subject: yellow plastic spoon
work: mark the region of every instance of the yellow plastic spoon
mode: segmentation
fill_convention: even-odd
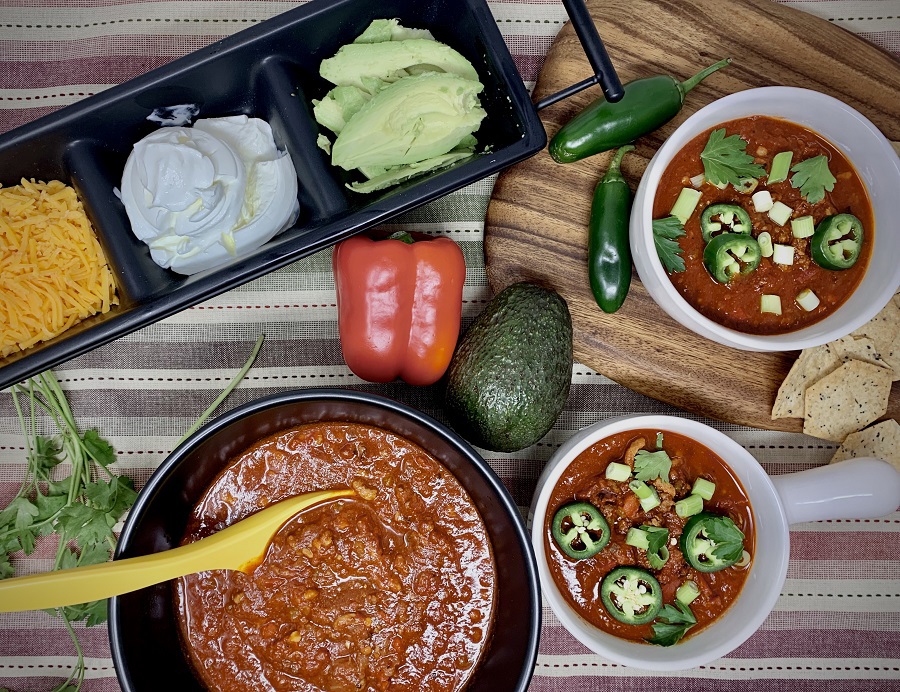
[[[210,536],[190,544],[157,553],[93,565],[0,580],[0,612],[50,609],[83,603],[123,594],[185,575],[214,569],[251,570],[263,555],[271,539],[281,526],[299,512],[321,502],[354,495],[354,491],[347,489],[305,493],[276,503]]]

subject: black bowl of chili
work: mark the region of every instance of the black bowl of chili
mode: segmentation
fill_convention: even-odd
[[[116,558],[131,557],[176,547],[197,522],[192,520],[200,497],[207,503],[228,479],[243,478],[224,501],[230,523],[246,511],[243,501],[276,502],[281,473],[292,483],[341,484],[341,469],[352,465],[349,480],[359,495],[413,497],[409,506],[477,519],[488,542],[485,547],[493,573],[469,553],[458,560],[467,583],[460,587],[423,572],[413,583],[404,577],[404,565],[396,561],[380,572],[388,583],[395,574],[400,595],[409,583],[420,597],[440,590],[458,593],[446,610],[465,613],[467,628],[463,634],[469,659],[455,661],[464,674],[448,689],[465,685],[467,690],[526,690],[533,673],[540,633],[540,605],[535,557],[516,506],[493,470],[465,441],[429,416],[386,398],[350,390],[311,389],[265,397],[233,410],[197,432],[165,460],[143,489],[122,531]],[[221,587],[231,575],[238,575],[240,596],[207,611],[205,617],[234,608],[236,602],[254,598],[244,574],[207,572],[192,582],[173,581],[111,599],[109,629],[114,663],[121,686],[127,692],[164,689],[199,690],[211,687],[192,662],[192,641],[181,616],[188,590],[215,582]],[[296,608],[280,632],[270,631],[274,655],[284,666],[271,674],[303,677],[303,671],[291,667],[291,652],[281,647],[293,643],[298,656],[313,650],[317,644],[303,637],[322,625],[303,629],[303,599],[315,599],[317,589],[292,583],[271,593],[274,602],[290,591]],[[376,607],[362,632],[351,630],[319,642],[324,653],[329,646],[368,641],[378,653],[379,600],[394,589],[390,583],[382,589],[369,583],[368,599],[359,602],[361,612],[333,620],[345,624],[371,606]],[[448,688],[444,669],[423,670],[421,649],[412,643],[385,674],[406,679],[411,689]],[[404,545],[418,544],[412,519],[399,543],[387,536],[353,535],[355,543],[402,554]],[[419,621],[434,634],[447,624],[433,609],[416,610],[416,595],[410,591],[406,624]],[[443,518],[434,519],[434,539],[427,567],[431,568],[457,539],[439,535]],[[340,551],[341,528],[350,524],[326,506],[320,521],[339,521],[326,532]],[[349,508],[358,526],[368,522],[364,499]],[[376,474],[380,463],[411,467],[389,477]],[[262,470],[239,466],[245,458],[261,459],[274,450]],[[365,555],[334,570],[371,568]],[[386,444],[403,463],[382,460],[378,444]],[[341,607],[316,600],[313,618]],[[224,662],[238,683],[243,662],[231,660]],[[273,540],[263,564],[269,560],[281,536],[294,523],[292,519]],[[489,615],[472,607],[479,597],[489,600]],[[455,493],[469,501],[452,507],[446,499]],[[360,687],[380,687],[374,672]],[[332,682],[338,680],[333,653],[329,661]],[[474,523],[465,530],[477,538],[478,528]],[[304,514],[297,524],[316,524]],[[312,550],[323,544],[323,535],[318,535]],[[278,467],[278,453],[289,460]],[[249,625],[232,620],[231,628]],[[293,484],[287,492],[304,492]],[[408,564],[414,572],[414,550]],[[297,533],[287,540],[302,541]],[[357,574],[360,585],[367,575]],[[414,680],[419,673],[428,680]]]

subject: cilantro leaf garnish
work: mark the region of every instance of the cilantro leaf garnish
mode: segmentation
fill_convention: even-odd
[[[819,155],[799,162],[790,169],[794,174],[790,179],[793,188],[800,188],[801,195],[812,205],[824,199],[826,191],[832,191],[836,182],[835,178],[830,171],[826,155]]]
[[[653,637],[646,639],[647,642],[662,646],[672,646],[682,639],[688,630],[696,624],[696,619],[688,606],[676,600],[675,605],[667,604],[663,607],[652,626],[654,633]]]
[[[670,216],[665,218],[652,220],[652,230],[657,253],[667,272],[684,272],[685,264],[681,254],[683,250],[676,239],[686,234],[684,228],[678,217]]]
[[[641,525],[641,529],[647,533],[648,546],[647,553],[657,553],[668,543],[669,532],[667,528],[648,525]]]
[[[704,168],[705,179],[715,185],[721,185],[729,183],[736,187],[741,184],[741,178],[752,178],[757,179],[765,175],[765,168],[761,165],[754,162],[754,158],[746,152],[747,143],[740,135],[734,134],[726,137],[724,127],[712,131],[708,141],[700,155]]]
[[[652,452],[642,449],[637,452],[634,459],[635,479],[643,481],[647,481],[662,477],[664,481],[669,482],[669,473],[672,463],[671,459],[664,450],[660,450]]]
[[[704,529],[707,538],[715,545],[710,554],[724,561],[730,561],[739,559],[743,550],[744,535],[731,519],[725,516],[718,516],[708,520]]]

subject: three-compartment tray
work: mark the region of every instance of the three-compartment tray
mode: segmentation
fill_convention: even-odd
[[[415,207],[452,192],[539,152],[546,143],[546,134],[485,0],[386,0],[376,3],[354,0],[314,0],[157,69],[0,136],[0,183],[14,186],[20,179],[61,180],[75,187],[109,260],[118,288],[120,304],[107,313],[87,319],[52,340],[0,360],[0,390],[112,340],[274,270]],[[153,263],[147,247],[133,235],[123,204],[116,195],[126,160],[134,143],[160,126],[146,118],[158,108],[190,103],[200,107],[199,118],[242,114],[267,120],[279,147],[290,152],[298,176],[301,213],[296,224],[255,251],[224,266],[190,276],[178,275]],[[319,63],[355,38],[375,18],[398,18],[404,26],[429,29],[436,39],[452,46],[472,62],[485,86],[480,98],[487,115],[477,133],[479,154],[448,169],[424,176],[379,193],[360,195],[345,188],[350,176],[329,164],[328,156],[315,145],[319,128],[312,116],[311,99],[321,97],[331,86],[318,76]]]

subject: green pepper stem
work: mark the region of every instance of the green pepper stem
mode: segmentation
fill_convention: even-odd
[[[387,237],[387,239],[399,240],[400,241],[407,244],[412,244],[416,241],[409,232],[405,231],[396,231]]]
[[[684,81],[680,85],[682,90],[685,94],[695,87],[707,77],[714,72],[730,64],[731,60],[730,58],[726,58],[710,66]]]
[[[621,174],[620,168],[623,157],[628,152],[634,150],[634,146],[629,144],[621,147],[617,150],[610,163],[608,169],[601,182],[605,183],[610,182],[624,182],[624,178]]]

